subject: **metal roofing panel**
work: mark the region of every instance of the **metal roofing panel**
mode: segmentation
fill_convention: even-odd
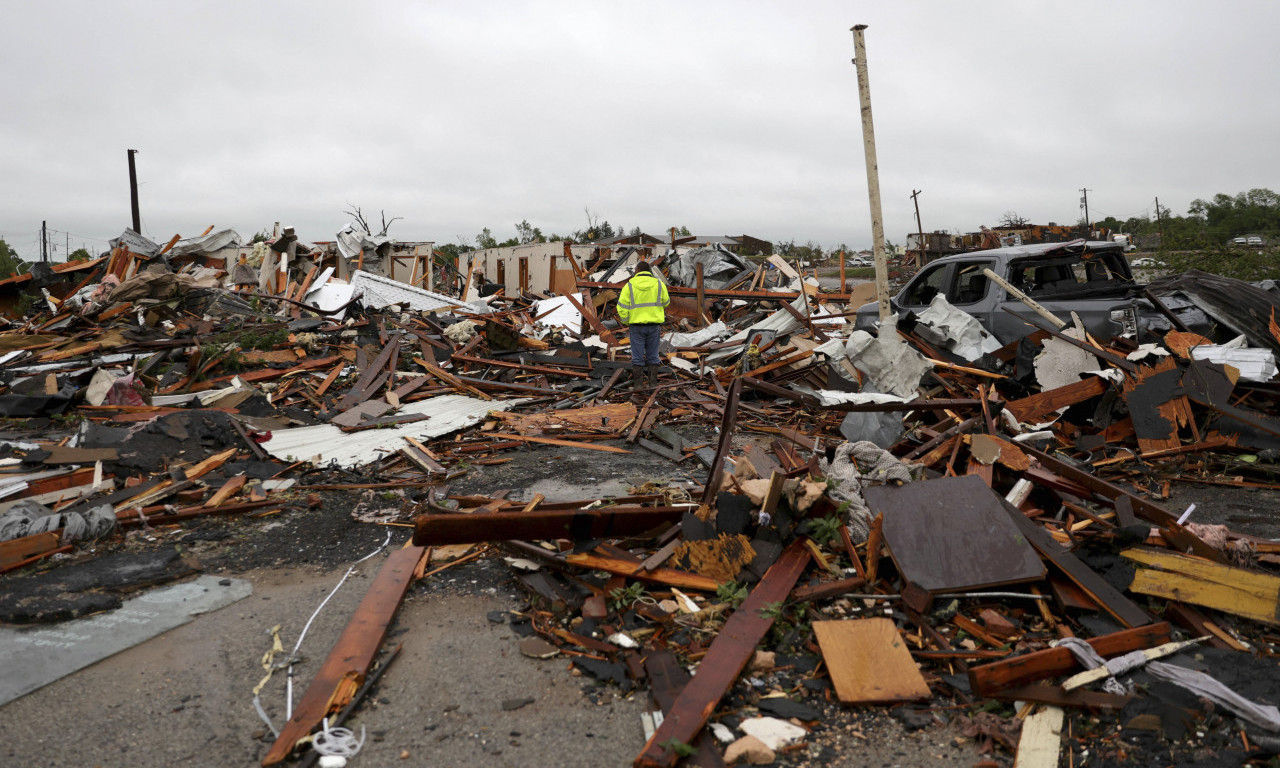
[[[382,276],[363,271],[357,271],[351,276],[350,285],[358,291],[362,291],[365,306],[377,309],[393,304],[407,304],[413,311],[432,311],[453,307],[467,308],[466,304],[445,295],[428,291]]]
[[[403,438],[407,436],[420,440],[431,439],[475,424],[492,411],[504,411],[521,401],[486,401],[459,395],[443,395],[402,406],[398,415],[426,415],[428,419],[394,427],[347,433],[330,424],[273,431],[272,438],[261,446],[274,457],[288,461],[314,460],[320,464],[335,462],[346,469],[358,467],[401,449],[407,445]]]

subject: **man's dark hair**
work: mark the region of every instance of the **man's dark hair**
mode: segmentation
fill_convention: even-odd
[[[635,272],[652,272],[650,265],[645,261],[642,260],[636,263]]]

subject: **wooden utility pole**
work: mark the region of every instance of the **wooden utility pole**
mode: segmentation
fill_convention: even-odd
[[[133,149],[127,149],[129,176],[132,219],[132,227],[135,232],[141,234],[137,179],[134,155],[138,152]]]
[[[855,56],[853,62],[856,68],[859,88],[863,136],[875,264],[875,281],[878,298],[880,320],[886,320],[891,313],[884,236],[872,114],[869,90],[868,70],[863,32],[868,25],[855,25],[851,30],[854,38]]]
[[[1155,204],[1157,220],[1158,229],[1157,230],[1157,234],[1162,234],[1162,227],[1161,210],[1158,198],[1158,195],[1155,199]]]
[[[41,236],[41,261],[47,263],[49,259],[48,256],[48,246],[47,221],[42,221]]]
[[[1084,188],[1081,188],[1082,195],[1081,204],[1084,211],[1084,215],[1086,223],[1086,239],[1087,239],[1091,230],[1091,222],[1089,217],[1087,195],[1088,189]]]
[[[918,270],[921,267],[923,262],[924,243],[922,226],[921,221],[918,203],[918,195],[922,192],[919,190],[913,190],[911,197],[914,204],[918,235],[916,261],[915,265]]]

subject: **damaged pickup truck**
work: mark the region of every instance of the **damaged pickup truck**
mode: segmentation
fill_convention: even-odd
[[[1032,313],[1025,304],[989,279],[984,272],[987,268],[1066,322],[1075,311],[1089,332],[1099,338],[1110,338],[1136,329],[1138,307],[1132,298],[1142,288],[1135,283],[1121,243],[1077,240],[1072,242],[1028,245],[980,251],[937,259],[922,268],[891,301],[891,308],[901,316],[905,312],[921,313],[939,293],[952,305],[977,319],[1003,345],[1035,332],[1035,328],[1004,308],[1025,315]],[[858,308],[854,327],[873,333],[878,323],[878,303],[869,303]]]

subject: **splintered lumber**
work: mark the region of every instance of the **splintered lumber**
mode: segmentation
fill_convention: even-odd
[[[1152,648],[1144,649],[1139,652],[1143,659],[1143,663],[1171,655],[1201,642],[1208,638],[1198,638],[1189,640],[1166,643]],[[1110,677],[1113,673],[1105,665],[1083,671],[1065,680],[1062,684],[1064,690],[1071,691],[1100,680]]]
[[[724,463],[732,443],[732,434],[735,430],[738,410],[737,406],[744,378],[740,377],[734,379],[728,390],[724,412],[720,427],[720,438],[713,462],[710,468],[701,501],[705,504],[710,504],[721,486]]]
[[[1095,376],[1088,376],[1080,381],[1038,393],[1021,399],[1008,402],[1007,407],[1019,421],[1026,423],[1040,423],[1051,419],[1053,414],[1059,409],[1068,407],[1103,394],[1109,386],[1105,379]]]
[[[650,531],[666,523],[679,522],[687,507],[661,507],[619,507],[585,510],[546,510],[461,514],[437,513],[420,515],[415,521],[414,543],[423,546],[434,546],[502,540],[544,540],[562,538],[581,540],[634,536]]]
[[[295,708],[293,716],[282,728],[279,735],[262,761],[263,766],[279,765],[288,757],[299,740],[308,736],[324,717],[343,708],[362,684],[384,639],[388,628],[404,597],[418,563],[425,554],[425,547],[409,546],[392,552],[375,578],[372,585]]]
[[[1020,448],[1028,455],[1035,458],[1045,469],[1110,501],[1115,505],[1120,505],[1120,497],[1126,497],[1128,505],[1136,516],[1163,527],[1166,538],[1183,550],[1190,550],[1193,554],[1223,563],[1225,556],[1178,524],[1176,516],[1153,502],[1129,492],[1077,467],[1071,465],[1049,454],[1023,443]]]
[[[1022,532],[1026,539],[1044,559],[1049,561],[1102,608],[1126,627],[1136,627],[1152,623],[1153,619],[1147,612],[1106,581],[1094,570],[1059,545],[1045,529],[1028,519],[1015,507],[1002,500],[1007,513]]]
[[[1098,692],[1081,689],[1068,691],[1059,686],[1036,684],[1005,689],[994,693],[989,698],[1005,701],[1017,701],[1051,705],[1057,707],[1086,709],[1090,711],[1109,710],[1120,710],[1132,700],[1133,696]]]
[[[708,577],[686,571],[663,567],[645,569],[643,561],[629,559],[593,553],[571,553],[564,557],[564,562],[578,567],[602,571],[616,575],[680,588],[710,592],[714,592],[724,583]]]
[[[1075,672],[1081,666],[1067,648],[1053,647],[970,668],[968,676],[972,690],[980,696],[993,697],[1004,691],[1048,678]],[[1126,630],[1086,640],[1097,653],[1105,658],[1167,642],[1170,637],[1170,625],[1166,622]]]
[[[544,444],[563,447],[578,448],[597,451],[615,453],[630,453],[631,451],[613,446],[599,445],[584,442],[564,440],[553,438],[522,435],[507,433],[495,433],[491,436],[511,440]]]
[[[1022,725],[1020,737],[1014,763],[1014,768],[1058,768],[1061,745],[1062,729],[1065,711],[1057,706],[1045,706],[1025,719]]]
[[[678,694],[688,683],[691,678],[672,653],[667,649],[652,651],[646,655],[643,662],[644,670],[649,681],[651,695],[664,715],[671,710]],[[703,768],[720,768],[725,764],[713,737],[707,731],[703,731],[691,745],[699,750],[696,754],[686,759],[685,765]]]
[[[932,694],[893,621],[886,618],[833,621],[814,621],[812,626],[839,701],[846,704],[875,704],[927,699]]]
[[[58,532],[44,532],[0,542],[0,573],[35,556],[42,556],[50,553],[59,548],[59,542],[60,536]]]
[[[728,619],[708,649],[695,677],[682,690],[634,763],[637,768],[672,768],[680,759],[679,754],[665,746],[675,742],[691,744],[704,726],[711,713],[753,656],[756,647],[774,623],[774,613],[769,609],[785,600],[808,564],[810,553],[800,539],[791,543],[739,607]]]
[[[1150,567],[1137,569],[1130,592],[1190,603],[1274,625],[1280,624],[1280,577],[1255,571],[1210,562],[1176,553],[1142,548],[1132,548],[1120,552],[1124,557]]]

